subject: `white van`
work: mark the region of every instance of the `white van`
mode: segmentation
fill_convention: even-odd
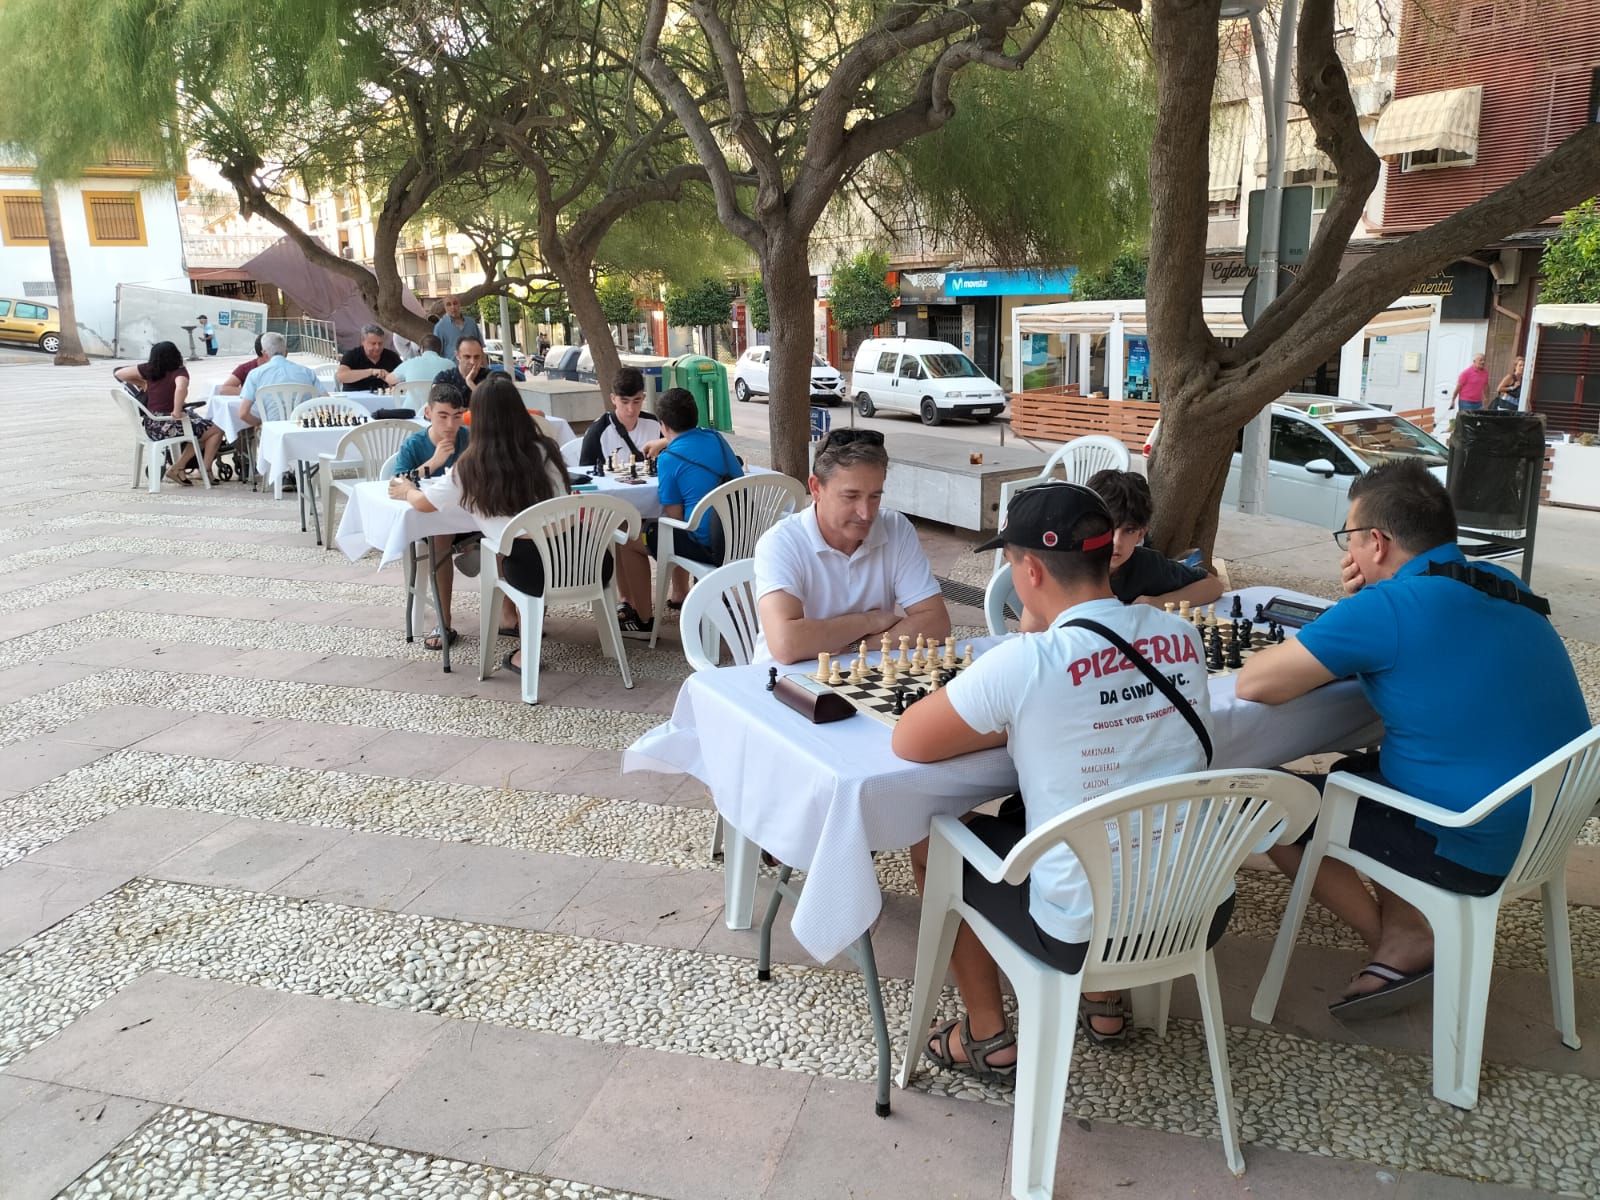
[[[918,413],[925,424],[935,426],[948,417],[971,418],[986,424],[1004,409],[1006,394],[954,345],[940,341],[896,337],[867,339],[858,350],[849,387],[859,414],[870,418],[877,409]]]

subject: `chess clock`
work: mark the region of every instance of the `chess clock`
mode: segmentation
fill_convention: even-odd
[[[1274,621],[1283,626],[1299,628],[1309,624],[1326,611],[1328,605],[1318,605],[1276,596],[1258,610],[1256,624],[1265,620],[1269,622]]]
[[[795,673],[778,677],[772,691],[778,699],[814,724],[829,723],[852,717],[856,710],[852,704],[826,684],[804,674]]]

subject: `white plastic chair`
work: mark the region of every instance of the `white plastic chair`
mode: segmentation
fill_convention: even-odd
[[[1012,1195],[1022,1200],[1051,1196],[1081,991],[1141,990],[1135,1002],[1143,1017],[1154,987],[1156,1032],[1164,1036],[1171,980],[1193,975],[1199,994],[1226,1159],[1236,1176],[1244,1168],[1232,1098],[1220,991],[1207,936],[1214,912],[1225,901],[1242,860],[1280,823],[1279,842],[1292,841],[1316,815],[1319,797],[1311,784],[1279,771],[1193,773],[1126,787],[1047,822],[1017,844],[1003,862],[955,817],[937,816],[932,825],[909,1024],[900,1082],[904,1088],[919,1064],[960,921],[966,921],[1013,985],[1018,1004],[1018,1057],[1012,1149]],[[1076,855],[1092,896],[1093,924],[1083,969],[1070,975],[1047,966],[1023,950],[965,902],[962,892],[963,865],[969,863],[990,881],[1021,884],[1043,854],[1064,844]]]
[[[314,385],[301,383],[281,383],[260,387],[251,401],[251,415],[259,421],[269,421],[288,420],[298,406],[317,395]]]
[[[318,498],[312,491],[317,464],[308,460],[297,460],[295,464],[296,494],[299,505],[302,531],[312,530],[321,544],[320,528],[315,519]],[[371,420],[369,411],[359,403],[334,396],[319,396],[312,394],[310,398],[302,400],[293,407],[286,419],[296,422],[302,416],[321,412],[333,415],[351,415],[364,423]],[[298,387],[303,395],[310,390],[306,385],[273,385]],[[308,527],[308,510],[313,517]]]
[[[320,364],[312,369],[319,383],[323,385],[324,390],[332,390],[337,387],[336,374],[340,364],[334,363]]]
[[[400,446],[420,429],[413,422],[402,419],[371,420],[347,431],[332,454],[321,454],[317,475],[317,488],[312,492],[314,522],[318,521],[320,504],[320,543],[332,548],[335,520],[336,497],[340,494],[348,495],[356,483],[385,477],[381,472],[374,472],[373,467],[397,456]]]
[[[202,465],[201,473],[203,485],[208,488],[212,485],[208,473],[204,470],[200,446],[194,434],[189,416],[185,411],[178,414],[184,433],[177,437],[152,441],[146,432],[143,421],[147,417],[153,420],[170,420],[174,418],[152,413],[124,387],[110,388],[111,395],[119,410],[129,422],[134,439],[133,488],[139,488],[142,478],[150,493],[159,495],[166,466],[166,457],[169,450],[180,455],[185,444],[193,448],[196,463]]]
[[[1251,1011],[1254,1020],[1271,1023],[1315,874],[1325,856],[1343,861],[1422,911],[1434,933],[1433,1038],[1433,1095],[1465,1110],[1476,1106],[1498,915],[1504,898],[1536,887],[1541,889],[1554,1021],[1565,1045],[1576,1050],[1581,1045],[1576,1026],[1572,958],[1565,875],[1567,855],[1600,796],[1600,726],[1581,735],[1463,812],[1448,811],[1344,771],[1333,774],[1326,783],[1321,814],[1299,869],[1281,927]],[[1517,858],[1501,889],[1487,897],[1472,897],[1450,892],[1405,875],[1347,845],[1357,802],[1363,797],[1450,829],[1472,826],[1531,786],[1530,819]]]
[[[754,558],[742,558],[718,567],[699,579],[686,596],[680,616],[680,630],[684,655],[693,671],[716,669],[720,664],[722,645],[727,644],[734,665],[747,665],[753,656],[760,629],[758,607],[754,589]],[[742,839],[728,870],[735,873],[748,861],[748,870],[753,873],[759,850],[752,848],[748,854],[738,852],[745,846]],[[719,812],[713,831],[712,858],[723,857],[725,824]]]
[[[984,612],[989,633],[993,636],[1003,636],[1009,632],[1006,620],[1006,611],[1008,607],[1020,617],[1022,606],[1012,580],[1012,564],[1003,561],[986,586],[984,598]]]
[[[1002,482],[1000,487],[999,512],[1003,515],[1007,510],[1011,498],[1017,492],[1058,476],[1071,483],[1084,484],[1098,471],[1110,469],[1125,471],[1131,467],[1131,456],[1126,446],[1108,435],[1088,435],[1069,441],[1049,457],[1038,475],[1032,478]],[[1002,564],[1001,552],[996,550],[996,570]]]
[[[580,465],[579,459],[583,438],[574,438],[561,444],[561,451],[564,462],[569,469],[577,469]]]
[[[655,592],[655,618],[649,644],[654,647],[663,621],[673,570],[680,567],[697,580],[713,572],[716,567],[677,556],[674,541],[680,535],[687,537],[708,513],[714,513],[722,525],[725,563],[754,556],[756,542],[770,527],[804,503],[808,496],[806,484],[782,474],[764,473],[731,480],[709,491],[683,520],[661,517],[658,523]]]
[[[393,390],[396,403],[394,407],[412,407],[418,412],[424,407],[433,386],[432,381],[422,380],[420,381],[406,381],[399,384]]]
[[[637,534],[641,516],[630,503],[598,495],[584,494],[560,497],[534,505],[513,518],[496,545],[484,545],[480,581],[480,681],[490,677],[496,645],[497,595],[503,595],[516,606],[520,619],[522,697],[525,703],[536,704],[545,606],[588,602],[593,609],[604,654],[618,662],[625,688],[634,687],[618,620],[616,578],[603,582],[604,556]],[[543,596],[534,597],[506,583],[494,555],[509,555],[517,537],[528,537],[544,562],[545,584]]]

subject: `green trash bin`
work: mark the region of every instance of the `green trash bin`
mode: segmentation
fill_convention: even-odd
[[[670,365],[672,386],[683,387],[694,396],[699,410],[701,428],[716,428],[722,432],[732,432],[731,409],[726,369],[713,359],[701,355],[687,354],[673,359]]]

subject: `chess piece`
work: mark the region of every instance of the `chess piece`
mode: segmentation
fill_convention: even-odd
[[[1216,605],[1213,603],[1207,606],[1207,618],[1208,624],[1215,625],[1217,617],[1216,610]]]
[[[905,670],[912,670],[912,664],[909,656],[910,638],[906,635],[899,635],[899,655],[896,669]]]
[[[829,675],[830,656],[826,651],[818,654],[817,671],[815,677],[818,682],[826,683]]]
[[[974,653],[972,644],[968,643],[965,647],[964,655],[961,664],[962,668],[971,666],[974,660]]]
[[[942,661],[944,667],[948,670],[953,669],[957,666],[955,648],[955,638],[951,636],[945,639],[945,648]]]
[[[895,716],[899,716],[904,714],[906,708],[907,692],[905,688],[896,688],[893,694],[893,706],[892,711]]]
[[[1176,614],[1177,608],[1177,604],[1174,602],[1166,602],[1163,607],[1165,612],[1170,615]]]
[[[1231,638],[1227,640],[1225,663],[1230,670],[1238,669],[1243,666],[1239,642]]]
[[[836,687],[842,685],[844,681],[839,666],[838,660],[835,659],[830,661],[830,668],[827,677],[827,681],[830,686]]]
[[[1236,620],[1242,618],[1244,614],[1240,595],[1235,593],[1232,598],[1231,610],[1229,615]]]
[[[892,687],[898,683],[898,674],[894,658],[890,656],[885,656],[881,664],[883,686]]]
[[[940,689],[944,683],[944,672],[941,667],[935,666],[932,671],[931,676],[931,690],[936,691]]]
[[[766,686],[766,690],[770,692],[775,690],[779,670],[775,667],[769,667],[768,672],[768,678]]]
[[[891,654],[891,638],[886,632],[881,638],[880,647],[880,666],[884,666],[889,662]]]
[[[1188,600],[1183,600],[1178,603],[1178,616],[1186,621],[1190,619],[1190,604]]]
[[[1265,608],[1263,604],[1257,603],[1255,607],[1255,621],[1258,623],[1266,622]]]

